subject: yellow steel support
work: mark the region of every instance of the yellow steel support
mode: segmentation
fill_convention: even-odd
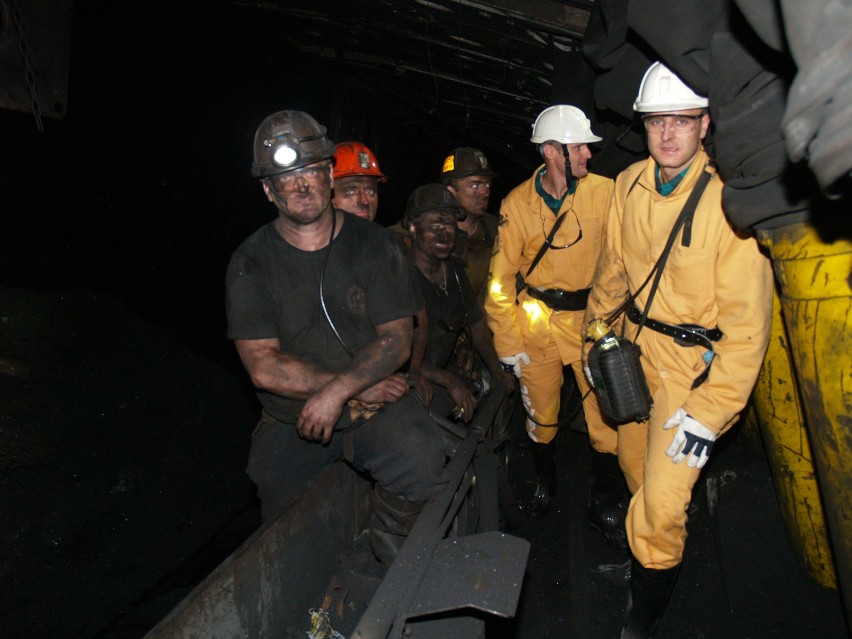
[[[799,400],[799,394],[790,358],[789,345],[781,314],[781,303],[776,293],[773,304],[772,331],[769,345],[753,395],[753,406],[764,444],[777,493],[783,518],[800,554],[800,558],[810,574],[821,585],[828,588],[837,588],[835,570],[807,432]]]
[[[846,239],[827,244],[808,224],[797,224],[759,232],[760,241],[769,249],[780,288],[783,313],[800,390],[835,559],[838,579],[848,620],[852,618],[852,511],[849,506],[852,501],[852,357],[852,288],[849,283],[852,270],[852,244]]]

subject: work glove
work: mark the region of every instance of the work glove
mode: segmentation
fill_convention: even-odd
[[[513,374],[520,379],[522,374],[521,364],[528,365],[531,363],[529,355],[525,352],[520,353],[512,356],[503,357],[499,358],[504,369]]]
[[[717,436],[699,422],[687,414],[683,408],[679,408],[672,417],[663,424],[663,429],[668,430],[677,426],[678,430],[672,442],[666,451],[666,455],[672,458],[673,463],[679,463],[688,457],[687,464],[690,468],[703,468],[707,461],[714,442]]]
[[[591,388],[595,387],[588,361],[589,361],[589,356],[592,346],[593,345],[587,341],[583,343],[581,351],[581,358],[583,370],[586,378]]]

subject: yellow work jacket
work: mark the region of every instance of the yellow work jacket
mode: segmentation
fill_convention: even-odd
[[[746,404],[761,366],[769,338],[773,287],[771,266],[753,237],[737,232],[727,220],[721,206],[722,181],[708,164],[708,156],[701,149],[682,181],[668,197],[660,196],[655,187],[655,163],[652,158],[632,165],[618,176],[610,210],[605,248],[600,261],[585,316],[585,322],[606,317],[643,283],[663,250],[674,223],[701,174],[705,170],[714,174],[696,208],[689,247],[682,246],[680,230],[665,264],[659,285],[647,317],[671,324],[696,324],[709,328],[718,327],[725,334],[715,345],[716,354],[707,381],[692,391],[687,390],[696,376],[704,370],[703,347],[680,347],[671,338],[644,327],[637,340],[642,352],[643,366],[652,366],[670,395],[685,394],[684,410],[717,435],[730,425]],[[645,309],[651,283],[636,298],[637,307]],[[633,340],[638,326],[624,318],[625,335]]]
[[[536,191],[535,183],[542,164],[529,179],[512,190],[501,203],[498,235],[490,270],[490,277],[485,305],[489,326],[494,334],[495,348],[500,358],[526,352],[535,359],[537,351],[547,345],[542,327],[548,331],[552,321],[577,317],[577,326],[572,331],[580,338],[582,312],[553,312],[544,303],[530,298],[525,289],[516,294],[516,276],[520,273],[529,285],[541,288],[560,288],[571,292],[591,287],[597,261],[603,246],[608,212],[613,191],[613,180],[590,173],[579,179],[575,193],[565,196],[559,213],[568,212],[553,241],[555,247],[569,245],[577,239],[582,227],[582,240],[563,250],[550,248],[528,277],[529,267],[556,221],[557,217]]]

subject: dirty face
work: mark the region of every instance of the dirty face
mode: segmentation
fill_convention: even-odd
[[[330,209],[332,183],[330,162],[324,161],[282,174],[264,179],[262,185],[267,198],[276,206],[281,216],[298,225],[310,224],[318,220]]]
[[[699,108],[672,112],[647,114],[642,118],[646,129],[649,152],[660,168],[660,172],[665,181],[671,180],[692,163],[708,130],[710,119],[705,110]]]
[[[334,207],[363,218],[374,221],[377,212],[378,202],[377,178],[368,176],[350,176],[335,180],[333,201]]]
[[[457,228],[457,218],[454,212],[444,210],[440,211],[429,211],[421,214],[416,223],[411,225],[410,230],[413,237],[413,249],[433,259],[446,260],[452,253],[455,243]]]
[[[491,178],[484,176],[474,175],[463,178],[455,179],[448,185],[448,189],[451,191],[467,214],[477,218],[486,215],[490,198]]]

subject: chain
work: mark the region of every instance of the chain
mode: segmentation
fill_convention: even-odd
[[[31,101],[32,110],[39,132],[44,132],[44,128],[42,120],[41,111],[38,101],[36,78],[30,62],[29,51],[25,35],[24,21],[18,0],[13,0],[13,16],[19,39],[19,52],[25,67],[25,73],[28,91]]]

